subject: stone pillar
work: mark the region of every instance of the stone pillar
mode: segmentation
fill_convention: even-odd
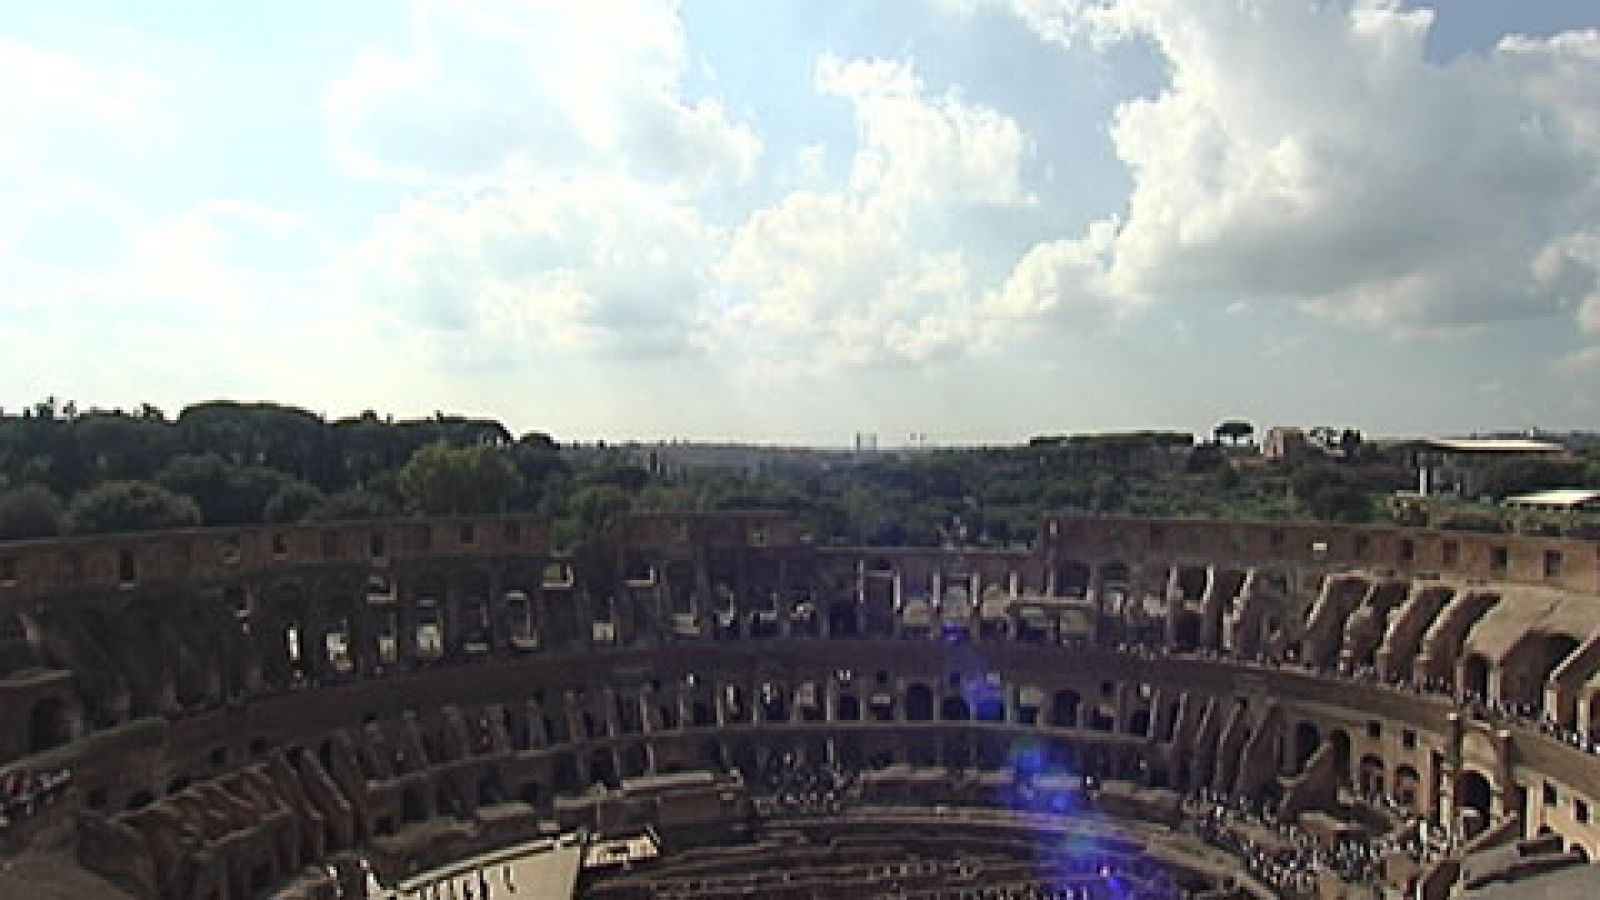
[[[728,685],[724,682],[717,682],[714,687],[713,696],[713,704],[716,723],[720,729],[730,724],[730,711],[728,707]]]
[[[623,734],[618,712],[618,693],[616,689],[608,686],[602,692],[604,730],[604,736],[610,739],[615,739]]]
[[[462,652],[462,640],[463,626],[461,610],[461,593],[458,578],[445,577],[444,582],[444,596],[441,600],[442,638],[443,657],[447,659],[458,659]]]
[[[775,607],[778,621],[777,625],[779,637],[786,639],[792,636],[792,618],[794,609],[787,583],[787,559],[780,558],[777,562],[777,577]]]
[[[505,598],[505,579],[502,567],[496,565],[489,573],[487,590],[488,594],[485,600],[491,634],[490,647],[491,653],[500,653],[510,650],[510,638],[512,631],[510,624],[509,611]]]
[[[1103,625],[1102,620],[1106,613],[1105,604],[1105,592],[1099,565],[1095,565],[1089,568],[1086,584],[1086,598],[1090,603],[1092,611],[1091,618],[1091,626],[1089,639],[1092,644],[1099,644],[1103,631]]]
[[[1184,597],[1179,576],[1180,566],[1174,565],[1169,568],[1169,572],[1165,590],[1165,612],[1163,630],[1163,642],[1168,646],[1175,645],[1178,633],[1178,626],[1184,605]]]

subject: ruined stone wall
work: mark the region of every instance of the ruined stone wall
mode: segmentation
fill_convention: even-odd
[[[72,785],[42,817],[76,822],[80,859],[131,896],[240,897],[332,867],[334,875],[305,882],[307,897],[349,875],[357,847],[397,873],[526,836],[564,817],[562,803],[592,786],[689,771],[758,773],[784,755],[844,765],[999,770],[1025,765],[1161,786],[1260,797],[1295,813],[1359,795],[1390,798],[1448,824],[1469,792],[1490,818],[1518,815],[1600,852],[1600,833],[1578,814],[1600,797],[1598,758],[1568,742],[1472,715],[1452,697],[1481,679],[1493,704],[1502,685],[1574,729],[1590,728],[1591,684],[1600,674],[1594,633],[1570,633],[1565,642],[1507,640],[1525,589],[1538,591],[1538,627],[1575,629],[1585,616],[1553,613],[1594,596],[1595,544],[1381,529],[1081,518],[1048,519],[1036,552],[814,547],[783,517],[756,513],[624,518],[598,551],[572,556],[550,546],[542,523],[518,517],[405,521],[0,544],[0,564],[0,675],[0,771],[71,771]],[[1543,804],[1545,783],[1557,784],[1558,803]],[[36,825],[17,824],[14,846]]]

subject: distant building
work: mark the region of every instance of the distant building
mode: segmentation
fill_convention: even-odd
[[[1576,488],[1563,488],[1539,491],[1506,498],[1503,502],[1505,506],[1520,509],[1559,512],[1600,511],[1600,490]]]
[[[1290,426],[1274,426],[1267,430],[1261,446],[1262,455],[1269,460],[1291,465],[1304,459],[1317,451],[1308,440],[1306,432],[1301,428]]]
[[[1532,458],[1549,458],[1562,456],[1566,451],[1561,444],[1523,438],[1441,438],[1415,441],[1410,444],[1411,457],[1418,476],[1418,493],[1423,496],[1453,494],[1464,497],[1477,497],[1484,492],[1488,470],[1494,465],[1509,460]]]

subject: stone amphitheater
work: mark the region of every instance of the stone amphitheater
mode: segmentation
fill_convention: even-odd
[[[821,547],[780,513],[634,514],[575,555],[553,547],[540,520],[489,516],[0,543],[0,897],[282,898],[509,896],[511,865],[571,849],[571,872],[521,884],[521,896],[650,897],[1026,897],[1594,895],[1588,856],[1600,850],[1600,544],[1572,540],[1352,526],[1061,516],[1046,518],[1031,550]]]

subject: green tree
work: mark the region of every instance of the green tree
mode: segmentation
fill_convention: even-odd
[[[200,510],[192,499],[175,493],[153,483],[138,481],[107,481],[75,496],[68,510],[67,518],[70,532],[78,534],[103,534],[188,527],[200,524]]]
[[[1341,471],[1325,464],[1303,466],[1290,478],[1291,489],[1297,502],[1315,518],[1333,521],[1354,522],[1366,521],[1371,516],[1371,503],[1359,484]]]
[[[630,509],[632,504],[629,494],[618,485],[607,483],[582,486],[570,496],[569,509],[574,519],[580,539],[588,539],[599,533],[615,516]]]
[[[510,497],[523,485],[521,477],[505,453],[496,447],[486,444],[457,447],[441,441],[419,448],[398,474],[398,486],[408,509],[430,515],[484,513],[505,511]]]
[[[323,492],[314,486],[304,482],[288,481],[266,501],[261,515],[263,522],[288,524],[304,520],[315,510],[324,505],[326,498]]]
[[[0,540],[8,540],[56,536],[60,533],[64,516],[62,503],[55,493],[45,486],[38,484],[25,484],[16,488],[0,492]]]
[[[206,525],[254,524],[260,522],[267,502],[284,487],[297,481],[285,473],[259,466],[239,466],[214,453],[176,456],[155,476],[155,482],[168,490],[191,497],[199,507]]]
[[[391,499],[381,494],[357,489],[338,492],[328,496],[316,507],[307,512],[305,521],[358,521],[393,517],[399,514],[399,508]]]

